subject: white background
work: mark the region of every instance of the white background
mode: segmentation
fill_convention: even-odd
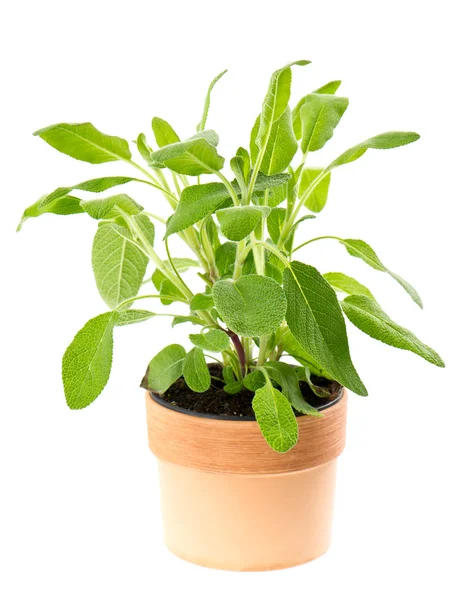
[[[6,600],[41,598],[54,599],[245,598],[298,596],[317,599],[462,598],[462,508],[461,277],[461,34],[456,2],[395,2],[206,1],[56,2],[11,2],[3,8],[2,23],[2,173],[1,226],[2,288],[2,381],[0,429],[1,492],[0,535],[0,596]],[[388,266],[410,280],[422,294],[426,310],[420,311],[393,280],[350,257],[334,242],[313,243],[298,256],[322,270],[343,270],[371,287],[387,312],[437,349],[448,363],[444,372],[412,354],[389,348],[350,328],[353,358],[369,390],[370,398],[350,397],[347,448],[340,461],[334,540],[329,553],[311,564],[280,572],[241,574],[207,570],[177,560],[163,547],[155,460],[147,449],[143,394],[138,385],[148,360],[167,343],[187,340],[188,326],[172,330],[167,319],[116,330],[114,372],[102,396],[87,410],[72,413],[65,405],[60,379],[61,355],[79,327],[105,309],[94,285],[89,253],[96,224],[82,215],[71,217],[46,216],[26,223],[21,234],[14,231],[23,209],[47,191],[101,175],[130,173],[118,163],[93,166],[58,153],[30,133],[53,122],[90,120],[102,131],[133,140],[141,130],[149,134],[152,116],[166,117],[185,138],[195,132],[208,82],[224,68],[230,69],[213,93],[209,125],[219,131],[221,153],[230,158],[238,145],[246,145],[272,70],[301,57],[314,61],[311,66],[294,69],[293,100],[334,78],[344,80],[340,92],[352,100],[335,136],[315,160],[321,166],[352,144],[389,129],[417,130],[423,137],[417,144],[386,152],[369,151],[360,161],[334,172],[328,206],[319,218],[305,225],[305,234],[365,238]],[[139,186],[129,191],[141,204],[163,212],[164,199]]]

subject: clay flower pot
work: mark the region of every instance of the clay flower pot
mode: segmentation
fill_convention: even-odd
[[[336,462],[345,445],[346,408],[347,395],[345,389],[336,401],[323,410],[324,418],[298,417],[299,441],[289,452],[282,454],[273,451],[264,440],[256,421],[248,419],[204,416],[178,409],[153,394],[146,393],[149,444],[159,463],[161,497],[166,545],[175,555],[196,564],[214,568],[241,571],[255,571],[277,569],[298,565],[314,559],[325,553],[330,544],[336,475]]]

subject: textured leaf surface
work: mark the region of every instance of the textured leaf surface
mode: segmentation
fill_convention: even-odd
[[[157,354],[150,362],[147,373],[147,387],[150,389],[159,393],[164,393],[182,374],[183,368],[183,364],[186,354],[185,350],[181,345],[173,344],[166,347]]]
[[[215,305],[212,297],[213,296],[201,293],[197,293],[192,299],[190,306],[191,310],[206,310],[211,308]]]
[[[223,320],[231,330],[240,335],[248,337],[266,335],[274,332],[284,319],[286,308],[285,295],[280,285],[273,278],[253,274],[241,276],[237,281],[227,280],[220,280],[213,285],[213,295],[216,307]]]
[[[351,239],[338,240],[343,244],[350,255],[361,259],[372,268],[387,273],[395,279],[406,291],[418,306],[423,307],[422,301],[418,293],[415,288],[399,275],[391,271],[382,263],[373,249],[365,242],[361,240]]]
[[[416,133],[412,132],[399,132],[391,131],[373,137],[347,150],[331,163],[327,168],[328,172],[334,168],[354,161],[361,157],[368,149],[391,149],[409,144],[418,140],[420,136]]]
[[[326,372],[302,346],[295,338],[290,331],[286,331],[280,345],[284,352],[296,359],[299,363],[309,368],[311,373],[330,379],[330,374]]]
[[[209,111],[211,94],[213,89],[217,83],[225,74],[228,70],[224,70],[215,77],[210,84],[207,91],[204,106],[202,115],[201,119],[196,128],[198,132],[204,130],[206,124]]]
[[[118,160],[128,160],[132,157],[127,141],[121,138],[104,134],[98,130],[90,123],[73,124],[63,123],[59,123],[42,129],[35,132],[34,135],[39,136],[50,145],[59,151],[76,159],[94,164],[98,164]]]
[[[126,310],[122,310],[118,311],[118,317],[116,325],[121,326],[139,323],[150,319],[156,316],[156,313],[149,311],[141,309],[130,309]]]
[[[270,211],[269,207],[245,206],[233,207],[217,210],[216,215],[220,225],[222,233],[225,237],[232,241],[240,241],[250,234]]]
[[[143,280],[148,262],[146,255],[130,242],[126,236],[130,235],[124,228],[112,223],[104,223],[98,229],[94,239],[92,253],[92,262],[97,288],[102,298],[112,309],[121,302],[137,295]],[[154,240],[154,228],[151,222],[147,217],[140,215],[137,219],[140,226],[151,244]]]
[[[330,272],[322,275],[335,290],[349,294],[364,295],[374,300],[374,296],[367,287],[362,284],[355,279],[340,272]]]
[[[154,117],[152,120],[152,128],[158,147],[161,148],[168,145],[173,144],[180,142],[180,138],[168,122],[158,117]]]
[[[80,203],[81,208],[94,219],[104,219],[118,217],[118,213],[113,210],[117,207],[129,215],[138,215],[144,208],[126,194],[119,194],[102,199],[82,200]]]
[[[306,102],[307,96],[304,96],[297,104],[294,109],[292,114],[293,122],[293,127],[295,135],[297,140],[301,140],[302,130],[302,125],[300,112],[302,107]],[[314,94],[335,94],[341,83],[338,79],[337,81],[332,81],[319,88],[312,93]]]
[[[341,310],[335,292],[324,278],[314,267],[306,265],[297,261],[293,261],[290,269],[285,269],[283,282],[288,304],[286,319],[289,327],[295,338],[312,357],[336,380],[359,395],[367,395],[367,391],[359,377],[351,360],[345,324]]]
[[[258,423],[262,433],[268,444],[277,452],[286,452],[292,448],[297,442],[298,438],[298,428],[297,421],[292,408],[287,398],[279,391],[267,383],[265,386],[257,390],[253,399],[252,405]]]
[[[290,164],[298,148],[298,144],[293,132],[291,111],[288,106],[285,111],[277,121],[273,123],[266,148],[260,168],[261,172],[267,175],[275,174],[285,170]],[[253,150],[253,162],[257,156],[257,144],[250,144]],[[258,128],[253,130],[257,132]]]
[[[196,392],[201,393],[209,389],[211,382],[210,373],[206,363],[203,351],[199,348],[195,347],[187,353],[183,363],[183,376],[189,388]]]
[[[99,395],[108,381],[111,369],[113,349],[113,330],[118,318],[117,313],[107,312],[88,321],[85,325],[76,335],[64,354],[62,362],[62,377],[67,404],[72,409],[81,409],[92,403]]]
[[[305,202],[305,206],[310,210],[317,213],[323,209],[327,202],[331,176],[329,172],[315,187]],[[323,171],[323,169],[313,168],[306,168],[302,171],[298,193],[299,197],[302,198],[305,193],[313,182]]]
[[[301,149],[303,153],[316,151],[322,148],[333,135],[335,129],[347,108],[349,103],[348,98],[325,94],[309,94],[300,109],[300,116],[302,128]]]
[[[232,242],[226,242],[217,248],[215,255],[215,261],[221,277],[231,276],[233,274],[233,270],[236,256],[236,244]]]
[[[215,147],[209,140],[215,141],[212,135],[206,136],[214,132],[201,132],[206,135],[199,137],[195,136],[187,140],[167,145],[155,152],[151,154],[152,166],[157,167],[166,167],[178,173],[182,174],[195,176],[214,172],[222,169],[224,164],[224,158],[219,155]]]
[[[270,376],[281,388],[283,394],[290,402],[294,409],[301,413],[318,417],[323,415],[320,412],[311,406],[303,397],[300,389],[298,376],[294,368],[284,362],[268,361],[264,366]]]
[[[263,374],[260,370],[254,370],[249,372],[243,380],[244,386],[251,391],[256,391],[262,387],[264,387],[266,384],[265,376]]]
[[[363,296],[357,295],[348,296],[341,304],[346,315],[351,322],[362,331],[375,339],[394,347],[410,351],[420,356],[429,362],[440,367],[445,367],[444,363],[440,356],[431,348],[419,340],[412,332],[392,321],[390,318],[373,299]]]
[[[189,334],[190,341],[196,346],[205,351],[214,352],[221,352],[230,347],[230,338],[224,331],[216,329],[212,329],[202,334]]]

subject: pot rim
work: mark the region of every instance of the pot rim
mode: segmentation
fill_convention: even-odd
[[[147,390],[151,399],[163,407],[178,413],[206,419],[229,421],[248,422],[256,422],[255,416],[252,417],[248,416],[216,415],[211,413],[203,413],[191,410],[178,406],[172,404],[151,390]],[[330,398],[317,409],[318,411],[322,411],[338,403],[342,398],[344,391],[344,386],[340,386],[338,393],[334,398]],[[303,414],[299,414],[295,417],[300,418],[307,416],[308,415]]]

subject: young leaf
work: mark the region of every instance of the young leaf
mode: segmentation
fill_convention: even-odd
[[[245,238],[253,231],[265,216],[270,212],[270,208],[266,207],[246,206],[240,206],[221,209],[215,212],[220,225],[222,233],[227,239],[234,241],[239,241]]]
[[[244,378],[243,381],[244,386],[251,391],[256,391],[262,387],[266,385],[265,377],[262,372],[263,371],[257,370],[250,371]]]
[[[235,157],[231,159],[230,164],[231,168],[235,175],[238,183],[243,194],[246,191],[249,179],[250,171],[250,157],[248,151],[241,147],[238,149]]]
[[[17,227],[16,231],[20,231],[24,222],[29,218],[39,217],[40,216],[47,213],[59,215],[66,215],[83,213],[84,212],[80,205],[81,200],[76,197],[65,195],[43,205],[44,198],[41,198],[25,210]]]
[[[224,158],[219,155],[214,145],[209,142],[217,140],[215,132],[202,132],[201,137],[195,136],[185,141],[169,144],[152,153],[151,158],[151,166],[156,167],[166,167],[178,173],[182,174],[195,176],[203,174],[213,173],[222,169],[224,165]]]
[[[310,210],[317,213],[323,209],[327,201],[331,175],[329,172],[316,186],[305,202],[305,206]],[[312,183],[323,171],[323,169],[313,168],[305,168],[302,172],[298,192],[299,198],[302,198],[309,187]]]
[[[201,293],[197,293],[192,299],[190,306],[191,310],[207,310],[213,307],[214,303],[213,299],[211,295]]]
[[[261,172],[267,175],[275,174],[285,170],[290,164],[297,151],[298,145],[293,131],[292,122],[291,111],[288,106],[279,119],[273,123],[266,148],[260,168]]]
[[[229,280],[220,280],[214,284],[212,291],[216,307],[222,319],[233,332],[248,337],[267,335],[275,331],[284,319],[286,308],[285,295],[282,288],[272,278],[254,274],[244,275],[235,281]]]
[[[140,154],[145,161],[149,163],[151,159],[151,153],[153,152],[152,148],[148,145],[147,140],[145,134],[140,133],[137,138],[136,142],[137,148]]]
[[[389,317],[373,299],[359,295],[353,295],[348,297],[340,303],[346,315],[351,322],[362,331],[375,339],[394,347],[410,351],[420,356],[429,362],[440,367],[445,367],[444,363],[440,356],[431,348],[419,340],[412,332],[392,321]]]
[[[210,84],[206,96],[202,116],[200,121],[197,126],[196,130],[199,132],[204,130],[206,123],[208,115],[210,104],[210,100],[211,94],[213,89],[216,84],[227,71],[228,70],[224,70],[215,77]]]
[[[307,95],[298,102],[294,109],[292,114],[293,122],[293,127],[296,138],[298,141],[301,137],[302,133],[302,125],[300,112],[302,107],[307,102]],[[335,94],[341,83],[341,81],[332,81],[317,89],[311,94]]]
[[[121,214],[114,210],[116,207],[131,216],[138,215],[144,208],[126,194],[119,194],[102,199],[84,200],[80,201],[80,205],[83,210],[93,218],[98,220],[103,219],[113,218]]]
[[[231,276],[233,273],[236,255],[236,243],[230,242],[226,242],[218,247],[215,253],[215,262],[218,270],[221,277]]]
[[[334,80],[325,84],[312,92],[315,94],[335,94],[342,82],[339,80]]]
[[[150,311],[139,309],[129,309],[127,310],[122,310],[118,311],[118,318],[116,324],[118,326],[122,326],[142,322],[150,319],[156,316],[156,314]]]
[[[41,129],[35,132],[34,135],[39,136],[50,145],[59,151],[76,159],[91,163],[96,164],[119,160],[129,160],[132,156],[127,141],[121,138],[104,134],[98,130],[90,123],[73,124],[61,123]]]
[[[195,315],[191,314],[190,315],[184,316],[178,316],[174,317],[171,324],[172,328],[180,324],[191,323],[197,325],[205,325],[205,322],[200,318]]]
[[[129,241],[131,235],[125,229],[113,223],[104,223],[98,229],[94,239],[92,253],[92,263],[96,282],[99,293],[109,307],[114,308],[123,301],[136,296],[141,286],[146,270],[148,259],[145,254]],[[150,220],[146,216],[135,217],[151,244],[154,240],[154,228]]]
[[[190,334],[189,339],[194,345],[203,350],[209,352],[224,352],[230,345],[230,338],[224,331],[216,329],[212,329],[204,333],[198,334]]]
[[[67,404],[72,409],[82,409],[89,405],[99,396],[108,381],[111,369],[113,348],[113,330],[118,318],[118,312],[106,312],[88,321],[85,325],[76,335],[64,354],[62,362],[62,377]]]
[[[354,161],[361,157],[368,149],[390,149],[406,145],[417,141],[420,137],[417,133],[411,132],[397,132],[393,131],[377,135],[347,150],[336,159],[327,167],[327,172],[337,167]]]
[[[341,239],[340,242],[346,249],[351,256],[359,258],[374,269],[380,271],[387,273],[391,276],[401,285],[419,307],[423,308],[423,303],[417,291],[405,280],[397,274],[389,270],[380,260],[373,249],[365,242],[361,240],[351,239]]]
[[[271,209],[271,212],[267,219],[267,226],[270,237],[274,244],[277,244],[280,236],[281,229],[285,220],[286,214],[286,209],[277,207]]]
[[[168,145],[173,144],[180,142],[180,138],[173,129],[168,122],[158,117],[154,117],[152,120],[152,128],[158,147],[161,148]]]
[[[141,386],[159,393],[164,393],[175,381],[181,377],[183,369],[183,365],[186,354],[185,348],[177,344],[173,344],[166,347],[162,350],[153,358],[149,364],[146,376]]]
[[[269,445],[277,452],[286,452],[292,448],[296,443],[298,439],[298,424],[292,408],[288,400],[283,394],[268,383],[265,386],[257,390],[253,399],[252,405],[259,426],[264,437]]]
[[[321,149],[332,136],[335,129],[347,108],[349,103],[348,98],[325,94],[309,94],[300,109],[300,117],[302,126],[301,149],[303,153],[315,151]]]
[[[180,200],[173,215],[168,220],[166,230],[166,237],[183,230],[198,222],[212,213],[219,207],[230,199],[230,195],[224,184],[216,182],[199,185],[193,185],[185,188],[182,192]]]
[[[186,354],[183,364],[183,374],[185,381],[190,389],[198,393],[202,393],[209,389],[211,382],[210,372],[206,363],[203,351],[199,348],[195,347]]]
[[[288,326],[296,339],[311,356],[336,380],[359,395],[367,395],[367,391],[359,377],[351,360],[345,324],[341,310],[335,292],[324,278],[314,267],[306,265],[297,261],[293,261],[290,268],[285,269],[283,283],[288,305],[286,316]]]
[[[294,368],[285,363],[274,361],[269,361],[264,365],[269,375],[281,388],[283,394],[290,402],[294,409],[303,414],[320,417],[322,414],[308,403],[303,397],[300,389],[298,376]]]
[[[348,294],[363,295],[368,297],[374,300],[374,297],[369,289],[355,279],[340,272],[332,272],[322,275],[336,291],[343,292]]]
[[[310,369],[310,372],[316,375],[329,379],[331,378],[330,374],[325,371],[315,360],[301,345],[289,330],[285,332],[279,345],[283,351],[294,358],[301,364]]]

